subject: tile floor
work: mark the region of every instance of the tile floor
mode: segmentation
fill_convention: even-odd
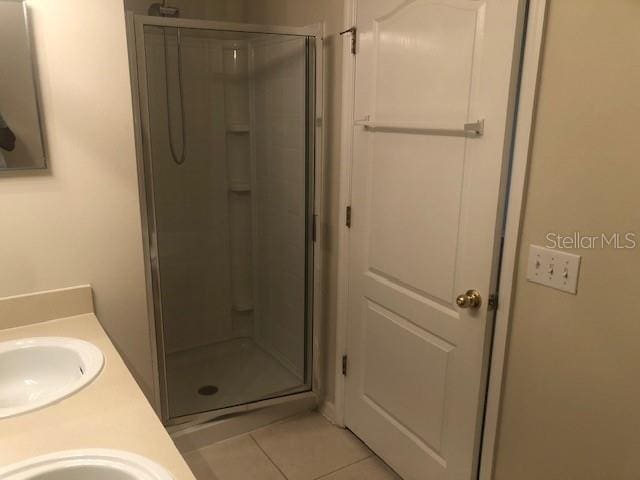
[[[256,431],[199,449],[185,454],[185,458],[198,480],[400,480],[398,476],[369,450],[364,444],[349,431],[332,425],[318,413],[307,413],[263,428]]]

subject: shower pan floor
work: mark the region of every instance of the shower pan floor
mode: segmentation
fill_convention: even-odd
[[[171,417],[178,417],[243,404],[290,393],[303,389],[303,381],[280,363],[275,357],[268,353],[250,338],[241,338],[169,354],[166,360],[166,367],[169,398],[169,408]]]

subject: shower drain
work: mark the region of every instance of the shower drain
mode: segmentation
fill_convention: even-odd
[[[198,390],[198,394],[205,396],[208,396],[213,395],[217,393],[219,389],[216,386],[212,385],[203,385],[205,386],[201,386]]]

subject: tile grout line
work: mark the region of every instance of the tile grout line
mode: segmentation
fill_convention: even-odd
[[[258,448],[265,456],[268,460],[277,470],[282,476],[285,480],[288,480],[288,477],[275,462],[262,447],[259,443],[254,437],[252,431],[248,434]]]
[[[284,424],[295,420],[301,417],[312,414],[317,412],[310,410],[312,411],[303,411],[296,413],[259,427],[248,432],[245,434],[253,435],[254,433],[258,433],[271,427],[279,426]]]
[[[254,433],[267,428],[273,425],[280,425],[296,419],[297,418],[311,414],[311,415],[320,413],[316,411],[311,412],[303,412],[291,416],[274,423],[247,433],[262,452],[286,480],[290,479],[280,468],[263,448],[254,436]],[[363,444],[368,454],[364,457],[341,467],[323,474],[310,480],[319,480],[354,465],[376,456],[365,444]],[[357,438],[349,429],[344,429]],[[322,418],[329,423],[331,423],[326,418]]]
[[[333,470],[313,479],[311,480],[320,480],[329,476],[335,473],[352,466],[365,461],[373,457],[373,453],[370,452],[367,456],[363,458],[343,466],[334,470]]]

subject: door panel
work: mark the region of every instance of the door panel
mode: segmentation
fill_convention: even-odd
[[[449,302],[453,294],[455,270],[464,156],[464,140],[459,138],[433,137],[388,132],[374,135],[371,141],[371,192],[369,204],[371,215],[369,237],[370,250],[368,263],[373,271],[440,301]],[[408,255],[398,255],[398,252],[412,252]],[[436,276],[432,275],[432,271],[442,272]]]
[[[495,266],[500,238],[501,201],[508,156],[519,47],[516,34],[522,19],[521,4],[502,0],[373,0],[357,3],[358,52],[356,58],[352,186],[352,222],[350,246],[348,360],[345,423],[406,479],[472,479],[476,474],[492,315],[486,303],[496,284]],[[477,310],[458,309],[456,296],[473,288],[485,299]],[[473,137],[464,132],[464,125],[485,119],[485,133]]]
[[[435,121],[448,123],[463,122],[467,118],[474,57],[481,49],[484,3],[463,0],[443,2],[414,1],[397,6],[381,17],[373,19],[373,53],[376,85],[374,95],[377,120],[388,119],[411,122]],[[425,75],[424,65],[437,74]]]
[[[449,354],[454,348],[451,344],[416,326],[412,322],[377,304],[369,301],[366,305],[365,320],[365,340],[364,397],[393,422],[415,434],[426,449],[430,449],[436,452],[440,449],[444,407],[446,371]],[[402,351],[394,351],[397,345],[403,345]],[[414,382],[408,383],[404,377],[414,378]],[[423,365],[431,365],[428,370],[424,370]],[[401,377],[396,372],[404,372]],[[422,415],[426,410],[430,415]]]

